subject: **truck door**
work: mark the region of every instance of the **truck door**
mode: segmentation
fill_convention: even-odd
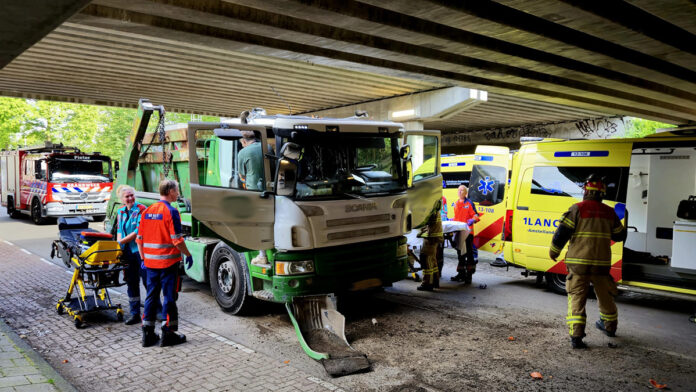
[[[188,134],[190,178],[192,211],[193,217],[225,239],[240,247],[255,250],[271,249],[274,243],[273,236],[274,214],[274,197],[270,192],[270,163],[266,154],[267,150],[266,127],[243,124],[189,123]],[[257,143],[243,147],[242,141],[245,131],[252,131]],[[259,159],[263,162],[262,174],[252,170],[243,170],[240,165],[249,164],[256,167]],[[245,148],[250,149],[243,153]]]
[[[505,195],[511,161],[509,147],[491,146],[477,146],[475,153],[469,189],[469,197],[475,204],[480,215],[480,221],[474,227],[474,245],[481,250],[497,253],[502,251],[503,243],[501,238],[505,211]]]
[[[425,221],[432,210],[442,199],[442,177],[440,167],[440,131],[405,131],[405,143],[409,145],[411,150],[412,173],[413,181],[408,191],[411,219],[411,228],[417,228],[425,225]]]

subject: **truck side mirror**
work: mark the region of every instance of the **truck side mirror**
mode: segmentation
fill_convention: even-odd
[[[118,178],[118,173],[120,169],[120,165],[119,161],[114,161],[113,164],[114,164],[114,168],[113,177],[114,179]]]
[[[296,187],[298,166],[297,165],[297,161],[285,158],[280,158],[276,171],[275,191],[276,195],[292,197],[295,193]]]
[[[291,160],[297,161],[300,157],[302,149],[298,144],[290,142],[286,142],[281,148],[280,153],[282,157],[287,158]]]
[[[400,149],[400,150],[399,154],[402,160],[406,160],[410,158],[410,147],[408,144],[404,144]]]

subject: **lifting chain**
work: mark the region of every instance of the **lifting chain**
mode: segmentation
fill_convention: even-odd
[[[165,178],[168,178],[172,166],[173,158],[173,154],[167,151],[166,133],[164,124],[165,118],[165,114],[163,108],[160,113],[156,132],[157,132],[160,140],[162,151],[163,169],[162,167],[163,173]]]

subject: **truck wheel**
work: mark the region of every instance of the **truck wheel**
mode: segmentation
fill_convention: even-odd
[[[242,314],[248,310],[251,301],[247,294],[247,271],[245,263],[241,255],[222,242],[221,242],[214,248],[209,267],[209,279],[212,294],[221,308],[225,311],[234,314]]]
[[[15,207],[14,199],[12,198],[8,198],[7,205],[7,214],[8,214],[10,218],[15,219],[19,218],[21,214]]]
[[[94,222],[103,222],[106,218],[105,214],[104,216],[92,216],[93,223]]]
[[[41,205],[38,199],[34,199],[32,203],[31,212],[31,217],[33,221],[36,225],[42,225],[46,223],[46,219],[42,217],[41,212]]]
[[[546,279],[547,287],[552,291],[558,294],[566,295],[565,282],[566,278],[566,274],[546,273],[545,275]]]

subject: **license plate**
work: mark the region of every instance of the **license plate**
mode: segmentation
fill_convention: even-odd
[[[375,287],[379,287],[383,284],[381,280],[376,278],[371,278],[373,279],[369,279],[358,281],[353,283],[350,290],[353,291],[362,290]]]
[[[94,209],[94,206],[92,205],[78,205],[77,208],[79,210],[90,210]]]

